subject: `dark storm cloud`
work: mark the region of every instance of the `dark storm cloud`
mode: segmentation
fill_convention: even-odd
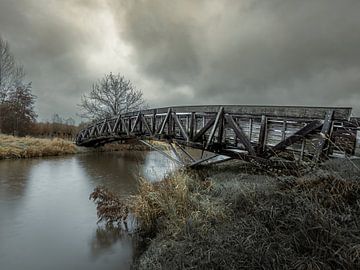
[[[190,102],[195,103],[243,103],[276,104],[333,105],[347,105],[356,107],[359,113],[360,93],[360,1],[314,0],[300,1],[270,0],[262,1],[244,0],[242,1],[131,1],[125,2],[113,1],[114,14],[118,16],[118,21],[122,31],[122,35],[136,50],[136,60],[142,72],[150,78],[154,78],[165,83],[167,97],[163,102],[176,103]],[[177,97],[177,87],[187,87],[186,95]]]
[[[79,101],[81,94],[88,90],[91,84],[97,77],[86,68],[86,57],[84,53],[88,47],[95,48],[102,41],[94,39],[92,26],[85,26],[77,21],[79,13],[84,16],[93,14],[99,6],[96,1],[22,1],[0,0],[0,35],[9,42],[12,51],[16,57],[25,67],[28,80],[33,82],[34,93],[38,96],[37,109],[42,120],[49,119],[54,112],[66,116],[74,116],[76,112],[76,105]]]
[[[24,64],[28,75],[28,80],[33,81],[34,91],[38,97],[37,108],[42,119],[55,112],[65,115],[75,115],[81,94],[87,92],[93,81],[109,71],[120,72],[132,80],[143,91],[151,106],[163,106],[175,104],[218,103],[247,104],[339,105],[353,106],[360,115],[360,0],[307,0],[299,1],[277,0],[206,1],[112,0],[66,0],[62,1],[34,0],[0,0],[0,35],[8,40],[18,60]]]

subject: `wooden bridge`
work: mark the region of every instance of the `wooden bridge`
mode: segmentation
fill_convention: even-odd
[[[160,140],[168,143],[175,155],[170,155],[165,152],[161,152],[177,162],[188,165],[193,166],[203,163],[217,162],[232,159],[242,159],[248,161],[255,161],[266,164],[274,162],[318,162],[331,156],[348,156],[355,155],[359,141],[359,123],[357,118],[351,118],[351,108],[335,107],[262,106],[223,105],[201,106],[171,107],[161,108],[125,113],[112,118],[105,119],[89,126],[79,132],[76,138],[76,144],[80,146],[95,147],[111,142],[135,139],[157,150],[161,150],[150,142],[154,140]],[[214,153],[212,156],[196,160],[187,152],[186,147],[195,148]],[[188,162],[181,158],[180,152],[185,156]],[[218,156],[224,157],[219,160]]]

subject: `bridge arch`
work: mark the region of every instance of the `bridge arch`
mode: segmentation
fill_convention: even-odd
[[[355,152],[357,126],[350,121],[351,108],[343,107],[314,107],[292,106],[259,106],[237,105],[213,105],[209,106],[182,106],[158,108],[121,114],[111,118],[104,119],[88,126],[80,131],[75,139],[78,146],[95,147],[116,141],[135,139],[148,144],[146,140],[156,140],[165,141],[175,145],[182,151],[186,152],[184,146],[204,150],[233,159],[254,160],[265,163],[278,160],[294,162],[311,161],[317,162],[338,152],[351,155]],[[192,164],[199,162],[195,160]]]

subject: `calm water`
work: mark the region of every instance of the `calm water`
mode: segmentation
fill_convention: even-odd
[[[0,161],[0,270],[45,269],[128,269],[132,261],[133,245],[131,238],[116,231],[107,231],[101,226],[96,224],[97,218],[95,204],[89,200],[89,195],[97,185],[103,185],[120,194],[127,195],[136,192],[136,175],[143,175],[154,182],[175,165],[156,152],[135,152],[100,153],[54,158]]]

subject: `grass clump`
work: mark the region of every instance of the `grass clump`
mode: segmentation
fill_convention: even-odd
[[[357,173],[348,176],[340,167],[333,166],[333,172],[321,170],[300,177],[284,176],[278,178],[235,170],[230,173],[229,167],[224,170],[208,171],[207,176],[180,172],[169,176],[162,182],[152,184],[146,181],[141,181],[138,194],[126,200],[125,205],[118,200],[118,205],[132,213],[139,219],[141,234],[151,238],[150,244],[133,266],[138,269],[237,269],[241,268],[256,269],[360,269],[360,181]],[[112,222],[117,219],[104,218]],[[110,204],[110,209],[116,204]],[[106,217],[100,213],[100,217]]]
[[[76,147],[72,142],[57,138],[53,139],[42,139],[27,137],[18,137],[6,135],[0,135],[0,159],[17,158],[27,158],[49,156],[54,156],[68,154],[72,154],[76,153]]]

